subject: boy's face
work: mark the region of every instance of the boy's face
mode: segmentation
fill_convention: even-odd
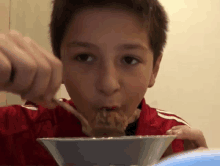
[[[95,117],[100,108],[105,107],[117,107],[129,117],[132,115],[143,98],[148,87],[153,85],[157,72],[154,72],[153,67],[153,53],[149,46],[149,43],[146,31],[141,25],[136,16],[126,11],[100,8],[101,9],[91,9],[83,10],[74,17],[68,28],[61,46],[61,59],[63,63],[64,69],[63,81],[72,100],[76,106],[78,111],[82,113],[91,122]]]

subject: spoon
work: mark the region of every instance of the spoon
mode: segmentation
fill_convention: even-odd
[[[54,102],[60,106],[74,115],[81,121],[82,127],[83,132],[88,135],[91,135],[92,129],[87,120],[77,111],[70,105],[57,99],[54,98],[52,99],[53,101]]]
[[[66,110],[70,112],[74,115],[80,120],[82,125],[82,129],[83,133],[89,136],[95,137],[101,135],[99,134],[102,129],[98,127],[99,128],[92,128],[90,124],[89,123],[86,118],[70,105],[69,104],[54,98],[53,101],[54,102],[58,105],[65,109]],[[123,131],[119,130],[116,128],[107,127],[105,130],[110,134],[114,133],[115,136],[123,136],[125,135],[125,131],[121,132]],[[142,110],[136,110],[132,116],[125,121],[127,121],[125,127],[126,130],[127,125],[135,120],[139,118],[140,112]],[[115,133],[113,132],[114,130],[115,132]],[[105,113],[104,114],[105,116]]]

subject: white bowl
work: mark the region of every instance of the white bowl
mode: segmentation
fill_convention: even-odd
[[[126,136],[120,137],[98,138],[38,138],[37,140],[47,149],[57,162],[59,166],[69,165],[86,166],[93,166],[97,165],[102,166],[107,166],[111,165],[122,166],[138,165],[143,166],[151,165],[157,163],[167,148],[175,138],[177,136],[171,135],[173,136],[162,135],[164,136]]]

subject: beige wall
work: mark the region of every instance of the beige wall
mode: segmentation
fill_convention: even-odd
[[[220,0],[205,1],[201,0],[160,0],[167,10],[170,20],[170,24],[167,44],[155,87],[149,90],[145,96],[146,100],[151,106],[166,110],[170,112],[174,112],[182,117],[194,127],[200,128],[205,134],[209,146],[215,148],[220,146],[219,140],[220,136],[218,129],[219,123],[220,109],[220,89],[218,86],[220,83],[220,58],[219,54],[220,50],[220,20]],[[32,38],[45,48],[51,50],[48,37],[48,26],[50,18],[50,10],[51,12],[50,0],[12,0],[11,9],[11,29],[15,29]],[[57,95],[57,97],[69,97],[63,85]]]
[[[0,24],[0,33],[4,33],[8,32],[9,28],[9,12],[10,4],[10,0],[0,0],[0,17],[1,15]]]
[[[13,29],[17,30],[23,34],[25,36],[29,36],[42,46],[49,51],[51,51],[51,48],[49,40],[49,33],[48,35],[49,30],[48,25],[49,25],[51,9],[51,0],[11,0],[11,19],[10,17],[11,23],[11,29]]]
[[[167,10],[170,20],[168,39],[168,43],[166,47],[155,87],[149,90],[145,97],[150,105],[173,112],[179,115],[189,122],[194,127],[201,128],[206,137],[210,147],[220,147],[220,128],[219,130],[220,122],[219,118],[220,116],[220,86],[219,88],[220,80],[220,12],[220,0],[214,0],[208,1],[206,0],[160,0]]]
[[[10,4],[10,0],[0,0],[0,17],[1,15],[0,24],[0,33],[7,33],[9,30],[9,12]],[[6,105],[7,101],[6,103],[6,93],[4,92],[0,92],[0,106],[2,106]]]

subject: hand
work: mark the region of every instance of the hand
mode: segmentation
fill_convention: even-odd
[[[175,126],[173,127],[169,130],[168,130],[166,134],[171,135],[177,135],[176,139],[190,140],[191,141],[195,142],[196,146],[199,148],[208,148],[206,143],[205,138],[202,132],[203,131],[201,131],[197,129],[190,128],[189,126],[185,125],[178,125],[180,126]]]
[[[0,34],[0,91],[5,91],[17,94],[21,96],[22,98],[52,109],[56,104],[52,102],[52,99],[58,90],[61,84],[62,80],[62,65],[61,61],[52,54],[47,51],[41,47],[36,43],[28,37],[24,37],[19,33],[15,31],[11,31],[7,34]]]

